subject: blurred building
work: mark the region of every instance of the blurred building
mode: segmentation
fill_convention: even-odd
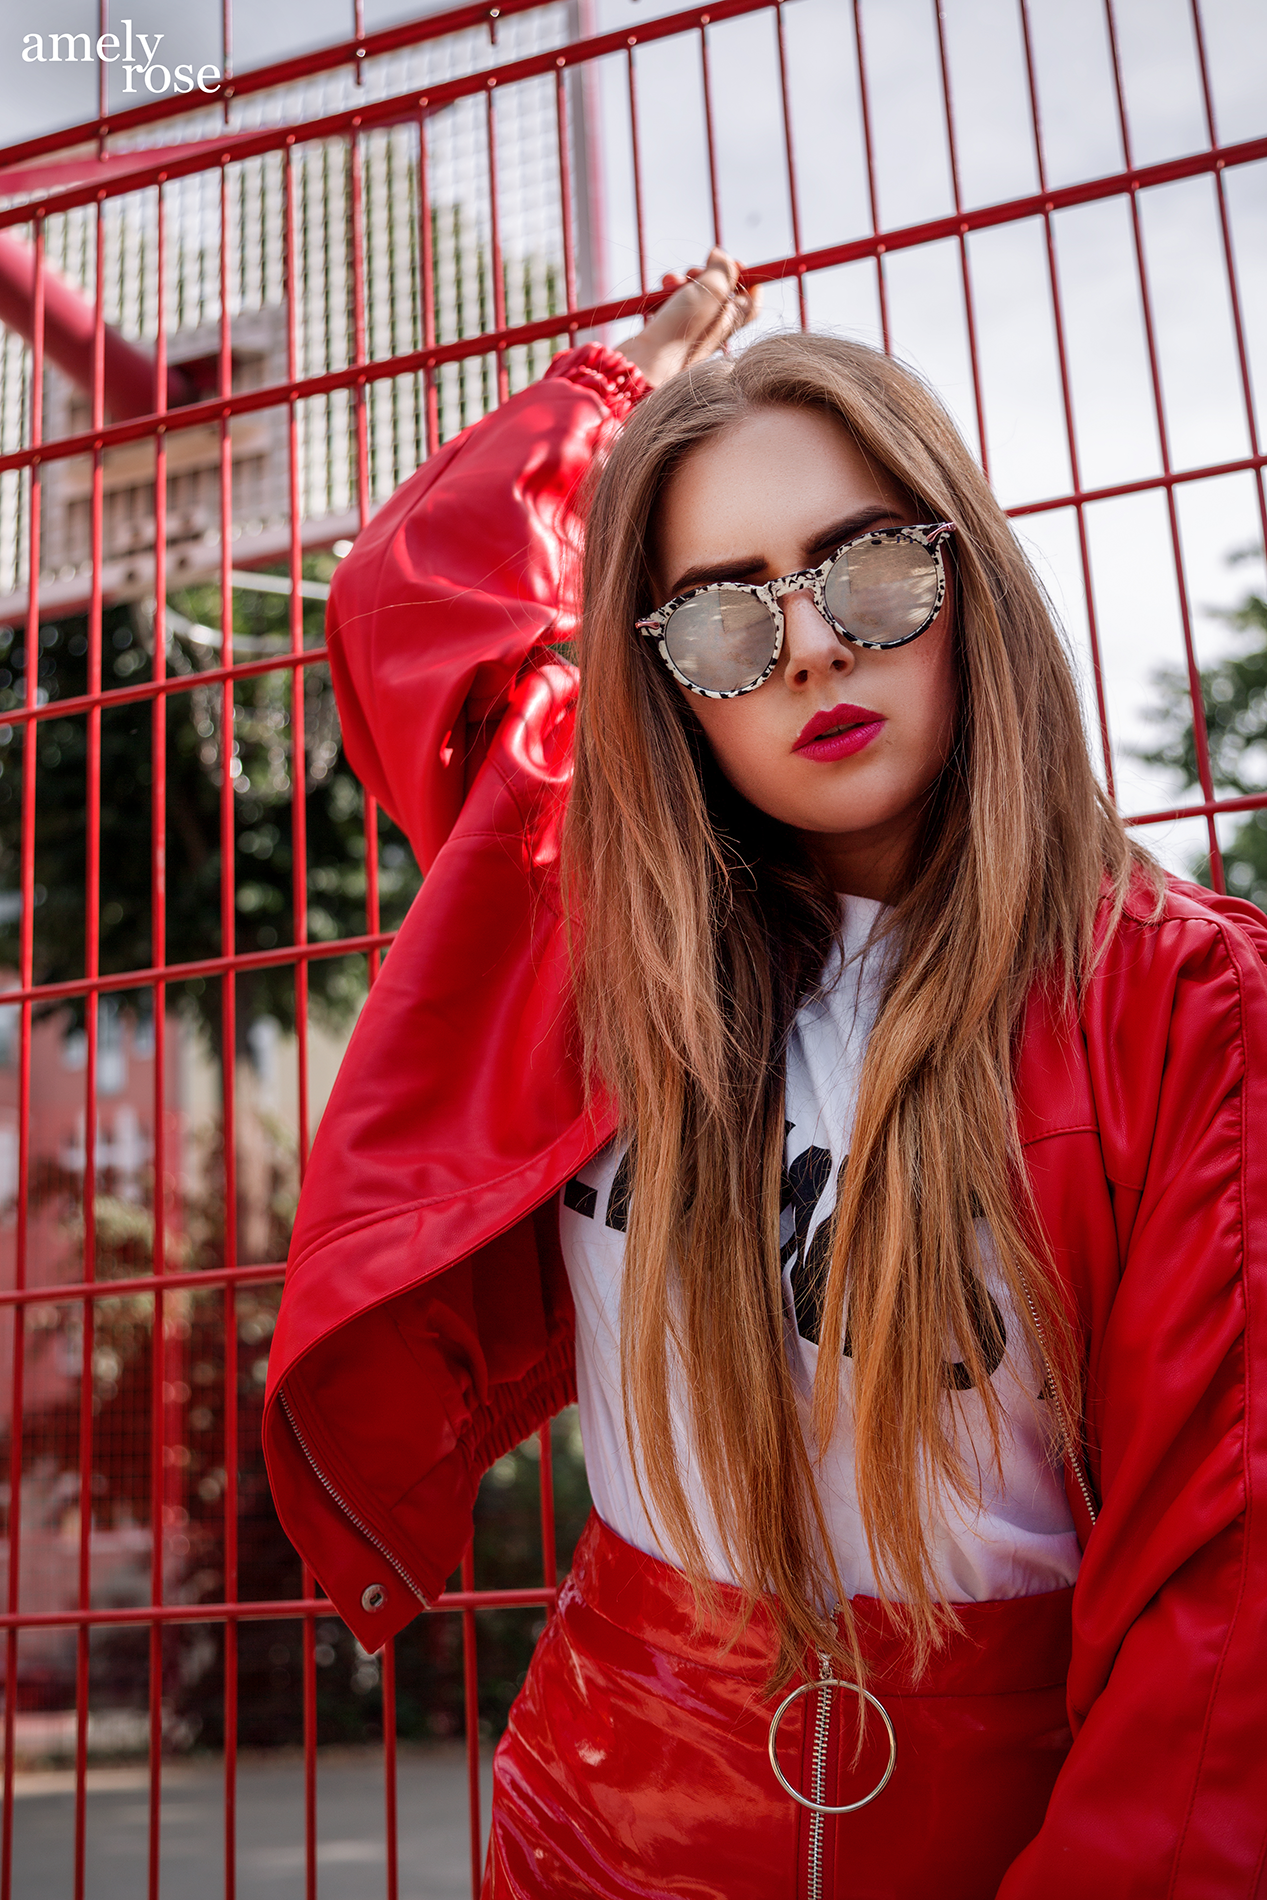
[[[415,119],[360,135],[359,209],[364,262],[364,308],[352,298],[356,181],[347,140],[305,141],[290,153],[296,267],[295,375],[310,378],[353,363],[359,326],[368,360],[423,348],[421,126]],[[188,401],[218,390],[222,264],[227,281],[234,391],[284,383],[288,374],[288,316],[285,276],[285,160],[275,152],[235,164],[226,175],[228,254],[221,258],[221,178],[217,169],[169,181],[164,189],[167,353]],[[502,285],[508,324],[534,321],[566,307],[565,262],[559,242],[559,140],[554,75],[513,87],[496,104]],[[485,100],[467,97],[425,118],[435,341],[454,341],[493,328],[492,229]],[[232,419],[232,565],[239,570],[283,562],[291,545],[288,410],[276,407]],[[355,534],[360,521],[352,392],[338,390],[297,405],[301,544],[318,549]],[[220,566],[220,432],[215,426],[168,435],[167,572],[171,588],[219,578]],[[152,597],[155,567],[154,444],[147,439],[111,450],[104,456],[103,585],[106,601]],[[158,196],[148,189],[106,200],[102,222],[105,322],[150,351],[158,332]],[[91,457],[47,462],[43,474],[40,605],[44,617],[84,611],[91,581]],[[366,393],[370,512],[425,458],[425,379],[417,373],[370,383]],[[567,80],[578,296],[585,304],[601,293],[599,189],[586,74]],[[400,94],[484,62],[489,36],[483,27],[407,49],[377,62],[377,89]],[[24,479],[0,473],[0,623],[25,615],[29,503]],[[234,136],[257,124],[304,120],[347,104],[352,82],[340,72],[255,96],[235,116]],[[46,263],[70,287],[91,301],[97,274],[95,208],[86,206],[47,220]],[[484,413],[495,398],[495,366],[480,357],[442,366],[435,381],[441,441]],[[29,347],[13,328],[0,341],[0,453],[24,445],[30,421]],[[581,0],[561,2],[501,23],[501,49],[508,60],[554,46],[574,30]],[[91,427],[90,395],[50,364],[43,398],[46,441]],[[512,388],[536,379],[552,350],[548,342],[508,352]],[[182,144],[224,136],[218,104],[178,122]],[[112,153],[166,149],[172,127],[159,124],[112,144]],[[0,205],[22,198],[0,173]]]

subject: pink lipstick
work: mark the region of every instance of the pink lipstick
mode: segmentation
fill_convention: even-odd
[[[843,702],[832,709],[815,713],[802,730],[791,749],[800,756],[822,762],[829,762],[849,756],[869,744],[881,731],[887,722],[884,717],[867,708]]]

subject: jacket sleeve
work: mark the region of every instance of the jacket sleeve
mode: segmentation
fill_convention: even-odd
[[[1203,894],[1203,906],[1132,934],[1113,977],[1095,987],[1135,998],[1085,1026],[1096,1095],[1117,1107],[1099,1117],[1119,1236],[1121,1278],[1088,1372],[1087,1435],[1102,1502],[1075,1590],[1069,1704],[1074,1743],[1055,1785],[1043,1829],[1005,1876],[999,1900],[1109,1900],[1230,1900],[1262,1893],[1267,1842],[1267,1749],[1264,1745],[1264,1664],[1267,1648],[1267,986],[1262,959],[1263,918],[1249,907]]]
[[[543,379],[461,434],[403,485],[362,534],[334,578],[327,618],[327,636],[346,753],[357,776],[405,831],[425,872],[448,835],[516,679],[535,649],[573,637],[579,617],[579,496],[584,477],[609,435],[649,386],[625,357],[591,344],[559,355]]]

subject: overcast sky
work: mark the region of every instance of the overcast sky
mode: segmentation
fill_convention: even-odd
[[[1161,467],[1128,203],[1120,197],[1059,215],[1055,221],[1083,482],[1090,487],[1142,478]],[[1173,466],[1199,467],[1249,453],[1212,183],[1205,177],[1147,193],[1141,203]],[[1070,480],[1041,221],[974,235],[968,247],[983,372],[990,474],[1005,505],[1065,491]],[[1182,660],[1179,608],[1162,494],[1158,492],[1094,506],[1088,514],[1113,721],[1119,796],[1128,811],[1172,802],[1174,789],[1132,760],[1131,748],[1147,741],[1152,670]],[[785,10],[804,246],[842,242],[870,230],[850,5],[844,0],[790,0]],[[881,223],[892,228],[948,214],[952,202],[931,0],[865,0],[864,13]],[[770,11],[716,27],[710,35],[724,240],[751,263],[792,249]],[[1037,189],[1015,0],[944,0],[963,198],[968,205],[996,202]],[[711,231],[697,43],[691,36],[638,49],[645,224],[651,276],[703,256]],[[1123,168],[1101,0],[1031,0],[1049,184],[1061,185]],[[1147,165],[1207,144],[1187,0],[1116,0],[1135,162]],[[894,348],[934,383],[977,444],[957,244],[893,254],[885,265]],[[1263,569],[1228,558],[1259,540],[1251,477],[1237,476],[1178,489],[1187,570],[1203,657],[1227,650],[1228,631],[1204,609],[1238,598]],[[1267,134],[1267,7],[1262,0],[1203,0],[1219,135],[1225,144]],[[6,141],[93,116],[97,67],[21,64],[22,36],[35,28],[30,0],[0,0],[0,83]],[[609,291],[637,289],[625,65],[618,57],[596,75]],[[274,0],[233,9],[234,64],[240,69],[349,35],[350,0]],[[1267,163],[1229,171],[1227,185],[1258,389],[1267,392]],[[111,0],[115,19],[166,37],[162,57],[198,65],[221,62],[219,0]],[[1085,657],[1086,613],[1071,510],[1018,522],[1080,653]],[[811,321],[879,341],[876,271],[869,261],[825,274],[809,284]],[[625,28],[676,8],[670,0],[589,0],[597,29]],[[42,0],[38,29],[97,32],[97,0]],[[1201,844],[1199,824],[1152,837],[1178,866]],[[367,30],[438,8],[365,0]],[[794,300],[767,295],[763,326],[793,320]]]

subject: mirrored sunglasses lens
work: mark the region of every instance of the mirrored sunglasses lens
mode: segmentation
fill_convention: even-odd
[[[774,650],[777,624],[763,602],[736,589],[716,587],[704,590],[672,613],[662,635],[675,666],[687,680],[709,692],[733,692],[756,682],[768,666]]]
[[[910,637],[930,618],[937,596],[937,571],[933,553],[916,543],[894,540],[856,547],[841,555],[829,573],[824,590],[826,605],[833,618],[859,641],[890,642]]]

